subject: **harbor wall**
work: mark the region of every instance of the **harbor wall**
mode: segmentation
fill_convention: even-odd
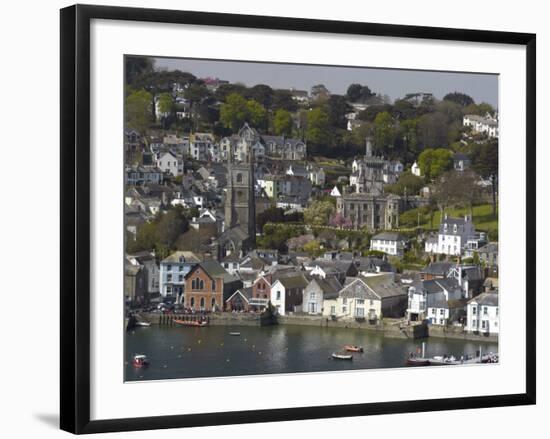
[[[319,315],[297,314],[274,317],[266,314],[234,313],[225,312],[207,314],[211,326],[265,326],[273,324],[307,326],[346,328],[358,329],[382,333],[386,337],[414,340],[429,337],[434,337],[475,341],[498,342],[498,336],[487,336],[465,332],[462,327],[429,325],[424,322],[407,324],[400,320],[387,318],[373,325],[367,321],[347,320],[332,320]],[[186,319],[199,318],[199,315],[192,316],[180,314],[138,313],[138,319],[150,322],[154,325],[175,326],[173,319]]]

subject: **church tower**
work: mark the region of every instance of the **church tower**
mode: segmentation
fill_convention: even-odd
[[[254,176],[254,155],[250,144],[249,144],[243,161],[235,161],[234,155],[232,149],[229,150],[227,170],[227,181],[225,205],[225,231],[229,231],[236,228],[241,229],[239,235],[244,238],[243,241],[247,241],[243,247],[249,247],[254,245],[256,232],[255,217],[255,199]],[[236,247],[240,247],[242,243],[235,243]]]

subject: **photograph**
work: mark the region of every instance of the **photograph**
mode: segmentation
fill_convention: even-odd
[[[438,71],[361,66],[323,65],[124,54],[124,144],[113,145],[113,154],[123,153],[124,209],[124,260],[124,328],[124,378],[126,382],[162,380],[440,366],[469,367],[473,376],[480,367],[493,367],[499,363],[499,75],[493,72]]]

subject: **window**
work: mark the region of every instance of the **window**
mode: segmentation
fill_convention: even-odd
[[[204,282],[205,281],[201,280],[199,282],[199,289],[202,290],[204,289]]]
[[[216,305],[216,299],[214,298],[212,298],[211,303],[211,308],[214,309]]]
[[[477,311],[477,307],[475,306],[473,306],[472,309],[472,315],[476,315]]]
[[[200,308],[204,308],[205,304],[205,299],[203,296],[200,300]]]
[[[195,290],[197,289],[196,283],[196,279],[193,279],[192,282],[192,289]]]
[[[336,313],[336,308],[335,306],[331,306],[331,312],[330,310],[331,315],[335,315]]]
[[[432,308],[431,310],[431,314],[434,315],[436,314],[436,312],[435,308]]]
[[[276,300],[280,300],[281,298],[281,293],[282,292],[278,291],[276,293]]]
[[[166,291],[167,295],[171,295],[172,293],[172,288],[171,286],[167,286]]]
[[[243,175],[241,173],[237,173],[236,177],[236,181],[237,183],[241,183],[243,180]]]
[[[190,307],[193,308],[195,303],[195,298],[193,297],[191,297],[190,302]]]
[[[180,264],[179,269],[180,272],[184,270],[184,266],[182,264],[181,266]]]
[[[347,312],[347,307],[345,306],[342,307],[342,312],[345,313]]]
[[[487,307],[483,307],[483,315],[487,315],[488,313],[488,309]]]
[[[315,300],[316,298],[316,294],[315,292],[311,292],[310,294],[310,298],[311,300]]]
[[[444,316],[443,315],[445,314],[445,310],[444,309],[440,309],[440,315]]]
[[[372,307],[374,304],[374,300],[372,299],[371,298],[369,303]]]
[[[170,264],[166,266],[166,270],[169,271],[173,270],[172,269],[172,264],[171,266]]]
[[[183,282],[184,277],[181,273],[178,277],[178,281],[181,282]]]
[[[363,305],[364,303],[364,299],[357,299],[357,301],[356,301],[358,305]]]
[[[359,317],[364,317],[364,308],[360,307],[358,308],[356,308],[356,316]]]
[[[456,234],[457,230],[457,226],[458,225],[454,224],[453,230]]]
[[[346,305],[347,303],[347,299],[345,296],[343,299],[343,304]]]
[[[495,311],[497,318],[499,314],[499,308],[497,308],[499,307],[495,308]]]
[[[172,276],[173,275],[169,274],[167,276],[167,282],[171,282],[172,280]]]
[[[214,281],[212,281],[212,286],[211,284],[212,290],[213,291],[217,290],[216,289],[216,282]]]
[[[483,320],[482,323],[482,329],[486,329],[486,327],[487,321]]]

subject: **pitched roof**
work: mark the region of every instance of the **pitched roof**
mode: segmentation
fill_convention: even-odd
[[[308,285],[308,281],[303,274],[299,273],[299,274],[285,276],[281,276],[276,280],[279,282],[287,289],[292,288],[304,288]]]
[[[498,293],[494,292],[485,292],[471,299],[468,303],[476,303],[480,305],[487,306],[498,306]]]
[[[203,261],[196,265],[186,276],[186,279],[194,271],[195,267],[199,266],[212,278],[223,278],[224,284],[240,280],[236,276],[232,275],[225,270],[218,261],[212,260],[206,260],[208,261]]]
[[[310,283],[315,283],[320,289],[323,293],[323,299],[328,299],[338,297],[338,293],[342,288],[342,286],[335,277],[328,277],[324,279],[319,277],[313,277]]]
[[[162,259],[162,263],[178,263],[182,262],[189,263],[199,263],[200,261],[199,257],[194,253],[190,251],[176,251],[163,260]],[[184,261],[180,261],[180,257],[184,259]]]

